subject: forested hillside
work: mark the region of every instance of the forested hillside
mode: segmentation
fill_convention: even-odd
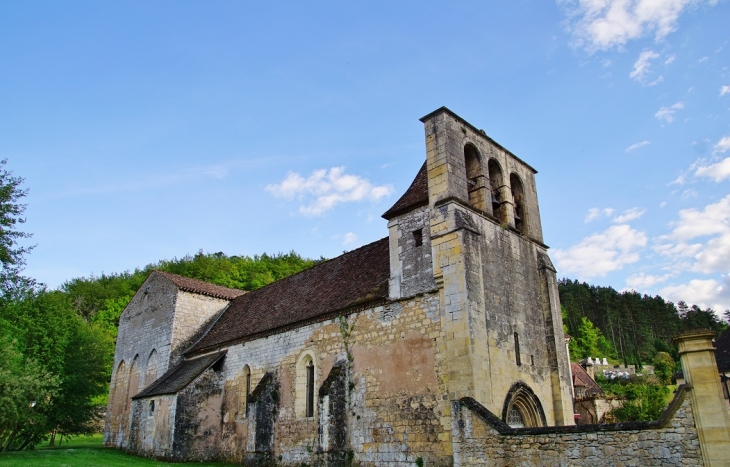
[[[686,329],[706,328],[719,332],[727,326],[712,309],[701,309],[695,305],[689,306],[681,301],[675,305],[659,296],[652,297],[633,291],[618,292],[610,287],[595,286],[563,278],[559,283],[560,298],[563,309],[563,319],[566,330],[573,338],[571,342],[571,358],[576,359],[588,357],[607,357],[625,364],[649,364],[658,352],[667,352],[677,360],[676,350],[671,339]],[[726,310],[723,317],[729,317]]]
[[[68,296],[78,314],[88,321],[101,324],[113,331],[115,336],[119,316],[131,298],[152,270],[161,270],[227,287],[250,291],[310,267],[325,259],[315,260],[304,258],[294,252],[271,255],[265,254],[252,256],[227,256],[221,252],[210,254],[199,253],[195,255],[171,260],[164,260],[130,272],[106,274],[69,280],[60,287],[61,291]]]

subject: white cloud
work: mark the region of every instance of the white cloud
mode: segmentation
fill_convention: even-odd
[[[727,152],[730,148],[730,136],[726,136],[722,138],[718,142],[713,148],[713,152],[716,153],[722,153]]]
[[[676,57],[674,54],[672,54],[665,60],[664,65],[667,66],[674,62]]]
[[[366,179],[356,175],[344,174],[345,167],[335,167],[331,168],[315,170],[309,177],[305,178],[294,172],[290,172],[280,184],[267,185],[266,190],[275,196],[289,199],[296,198],[301,199],[315,197],[314,201],[305,205],[300,205],[299,212],[305,215],[320,215],[340,203],[362,201],[366,200],[376,201],[394,192],[392,186],[388,185],[375,186]]]
[[[640,258],[639,250],[647,245],[647,237],[643,232],[633,229],[627,224],[612,226],[605,231],[588,236],[579,243],[566,249],[556,249],[553,254],[561,273],[567,275],[574,275],[583,280],[598,276],[604,276],[610,272],[622,269],[625,265],[636,263]]]
[[[647,81],[648,77],[651,73],[651,60],[658,58],[659,54],[649,50],[641,52],[637,60],[634,64],[633,70],[630,72],[629,77],[643,84]]]
[[[616,211],[612,208],[590,208],[585,218],[584,223],[588,223],[601,217],[609,217]]]
[[[622,224],[639,218],[646,213],[646,208],[635,207],[626,210],[620,215],[613,219],[614,222]]]
[[[658,243],[654,249],[662,255],[680,261],[693,260],[693,262],[682,266],[682,268],[707,274],[726,272],[730,269],[730,194],[719,201],[708,205],[702,210],[693,208],[679,211],[679,220],[672,224],[673,228],[670,234],[658,238]],[[705,241],[695,241],[706,237],[711,237]]]
[[[358,238],[356,234],[352,232],[347,232],[343,237],[342,245],[348,245],[352,244],[356,242]]]
[[[717,278],[701,279],[693,279],[686,283],[669,285],[659,291],[661,295],[673,301],[683,300],[703,307],[713,307],[717,312],[730,308],[730,278],[727,274],[730,269],[730,194],[715,203],[709,204],[702,209],[687,209],[679,211],[679,220],[673,224],[673,231],[668,235],[660,238],[661,243],[655,247],[656,252],[671,258],[676,270],[689,270],[706,274],[723,273],[721,282]],[[710,237],[704,243],[695,240]],[[687,259],[694,262],[687,263]]]
[[[628,41],[653,33],[657,41],[661,40],[669,34],[676,30],[679,17],[686,8],[706,2],[706,0],[556,0],[563,7],[568,17],[568,28],[574,36],[574,44],[591,52],[623,47]],[[715,2],[710,0],[711,6]]]
[[[710,239],[702,250],[695,256],[696,262],[692,269],[701,272],[708,274],[719,272],[724,272],[730,270],[730,232],[727,232],[720,236]]]
[[[703,63],[709,60],[709,57],[707,56],[705,56],[701,58],[698,62],[699,63]]]
[[[687,189],[682,192],[681,198],[684,200],[697,197],[698,196],[698,192],[696,190],[692,189]]]
[[[682,300],[690,304],[695,304],[702,308],[712,307],[716,312],[722,313],[723,310],[730,309],[730,282],[726,275],[721,282],[714,279],[694,279],[684,284],[666,286],[659,291],[660,295],[666,299],[676,302]]]
[[[720,96],[723,96],[727,94],[730,94],[730,86],[724,85],[722,85],[720,91]]]
[[[673,105],[669,107],[662,107],[655,113],[655,117],[660,120],[670,123],[674,121],[675,117],[674,116],[675,112],[684,108],[684,104],[682,102],[678,102]]]
[[[720,182],[730,177],[730,157],[728,157],[719,162],[705,166],[699,166],[694,175],[698,177],[707,177],[712,179],[716,182]]]
[[[627,288],[638,291],[642,291],[660,283],[665,282],[675,276],[677,274],[670,273],[659,275],[653,275],[642,273],[630,275],[626,280]]]
[[[673,238],[680,240],[688,240],[699,237],[721,234],[726,232],[730,232],[730,194],[716,203],[707,205],[702,211],[693,208],[679,211],[679,220],[673,224],[674,228],[670,235]]]
[[[650,141],[646,140],[645,140],[633,144],[626,148],[625,151],[627,153],[633,151],[642,147],[650,144]]]

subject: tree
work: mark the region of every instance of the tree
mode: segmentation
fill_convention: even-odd
[[[658,352],[652,361],[654,368],[654,372],[656,376],[662,384],[669,384],[676,367],[676,363],[669,353],[665,352]]]
[[[609,380],[601,376],[597,376],[596,381],[608,395],[616,396],[624,400],[622,406],[611,410],[611,414],[620,422],[657,420],[660,416],[667,403],[667,398],[670,392],[669,388],[653,377],[635,376],[625,379]]]
[[[575,359],[580,359],[590,357],[614,357],[615,353],[609,341],[603,335],[599,329],[586,317],[582,317],[579,326],[576,330],[570,342],[570,348],[571,356]]]
[[[22,188],[23,178],[14,176],[12,172],[6,169],[7,159],[1,159],[0,165],[0,286],[4,295],[12,291],[17,287],[19,282],[26,283],[27,279],[19,275],[25,263],[23,256],[31,250],[33,246],[23,246],[18,243],[21,239],[31,237],[31,234],[18,230],[19,225],[25,223],[24,212],[27,205],[19,203],[27,194],[27,190]]]
[[[6,333],[0,336],[0,452],[11,449],[23,449],[35,440],[36,442],[44,435],[46,423],[45,410],[52,403],[58,390],[59,378],[46,370],[33,360],[25,357],[17,348],[17,343]]]

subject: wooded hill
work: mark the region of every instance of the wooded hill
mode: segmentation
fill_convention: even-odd
[[[640,365],[650,363],[658,352],[667,352],[677,361],[677,349],[672,343],[673,337],[688,329],[706,328],[719,332],[727,328],[727,322],[720,319],[713,309],[708,308],[704,310],[695,305],[689,306],[683,301],[675,304],[657,296],[642,295],[634,291],[618,292],[610,287],[595,286],[568,279],[563,279],[558,283],[565,331],[573,337],[571,344],[571,359],[576,360],[588,357],[605,357],[621,363]],[[723,316],[727,320],[730,314],[727,310]]]

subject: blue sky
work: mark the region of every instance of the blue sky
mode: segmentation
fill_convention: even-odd
[[[421,117],[444,104],[536,168],[544,237],[561,276],[713,307],[719,311],[730,308],[730,87],[730,1],[697,0],[590,0],[528,1],[493,2],[223,2],[3,2],[0,7],[0,155],[28,189],[25,230],[34,234],[25,273],[55,288],[72,277],[121,271],[199,251],[247,255],[293,251],[312,257],[332,257],[387,235],[386,223],[380,216],[404,192],[426,156]]]

